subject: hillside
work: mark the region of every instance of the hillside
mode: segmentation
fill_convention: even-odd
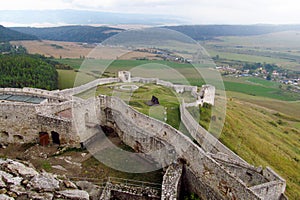
[[[14,41],[19,40],[35,40],[39,39],[35,36],[29,34],[23,33],[13,30],[10,29],[2,26],[1,24],[0,27],[0,42]]]
[[[187,25],[183,26],[165,26],[162,28],[166,28],[180,32],[187,35],[195,40],[204,40],[219,39],[215,37],[230,36],[254,36],[267,34],[286,31],[300,31],[300,25]],[[10,29],[26,34],[34,35],[40,39],[45,40],[53,40],[60,41],[77,42],[98,43],[120,32],[124,31],[123,29],[101,26],[103,27],[83,26],[63,26],[59,27],[43,28],[21,27],[14,27]]]
[[[275,106],[274,110],[241,100],[238,93],[234,93],[235,98],[229,98],[227,103],[226,120],[220,139],[224,144],[251,164],[258,166],[269,166],[282,176],[287,182],[287,186],[286,190],[287,194],[290,199],[300,199],[300,194],[299,175],[300,167],[299,162],[300,158],[299,147],[299,118],[296,118],[297,114],[290,113],[289,115],[281,114]],[[281,102],[270,99],[267,99],[271,105],[274,101],[281,110],[285,104],[285,102]],[[299,104],[290,104],[291,109],[297,110],[299,108]]]
[[[54,66],[46,62],[40,58],[27,55],[0,55],[0,87],[10,87],[14,88],[31,87],[44,89],[51,90],[57,89],[58,79],[58,74]]]
[[[183,33],[187,35],[195,40],[205,40],[212,39],[216,37],[225,36],[249,36],[260,35],[278,32],[287,31],[299,31],[300,29],[300,25],[187,25],[183,26],[165,26],[165,28],[167,28]]]
[[[14,30],[27,34],[30,34],[35,36],[42,40],[49,40],[62,41],[75,42],[98,43],[99,43],[108,38],[124,30],[120,29],[107,27],[103,27],[81,26],[61,26],[63,27],[43,28],[20,27],[11,28]]]

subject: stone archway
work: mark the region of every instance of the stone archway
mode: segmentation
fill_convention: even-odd
[[[43,146],[45,146],[49,145],[49,134],[46,132],[39,132],[39,144]]]
[[[51,132],[52,143],[55,144],[60,145],[60,138],[59,133],[58,133],[54,131]]]

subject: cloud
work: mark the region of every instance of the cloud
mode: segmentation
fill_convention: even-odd
[[[41,1],[31,0],[11,0],[1,5],[1,10],[49,9],[77,9],[96,10],[110,12],[137,13],[150,14],[160,14],[172,16],[177,16],[185,18],[191,23],[229,23],[233,24],[244,23],[299,23],[300,15],[298,11],[300,4],[299,0],[250,0],[246,1],[238,0],[158,0],[45,0]]]

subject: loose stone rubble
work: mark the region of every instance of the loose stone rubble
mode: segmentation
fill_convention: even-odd
[[[50,173],[44,172],[39,173],[35,168],[28,163],[22,161],[18,161],[7,159],[0,159],[0,200],[24,200],[22,199],[45,200],[67,199],[74,200],[84,200],[95,199],[100,196],[100,192],[99,187],[92,184],[88,182],[78,182],[78,185],[69,180],[63,180],[55,175]],[[94,196],[90,198],[90,194]],[[81,189],[86,189],[86,191]]]

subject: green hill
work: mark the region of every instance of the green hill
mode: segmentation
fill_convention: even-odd
[[[33,35],[43,40],[65,41],[72,42],[80,42],[95,43],[99,43],[108,38],[124,30],[115,28],[107,27],[103,27],[81,26],[61,26],[63,27],[42,28],[20,27],[12,28],[13,30],[21,32],[25,34],[28,34]]]
[[[23,33],[17,32],[19,31],[12,30],[8,28],[4,27],[1,24],[0,27],[0,42],[14,41],[19,40],[35,40],[39,39],[35,36],[29,34]]]

